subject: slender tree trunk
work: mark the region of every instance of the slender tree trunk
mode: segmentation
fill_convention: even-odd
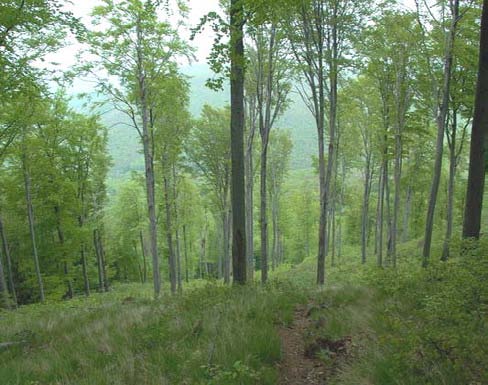
[[[173,198],[174,212],[175,234],[175,241],[177,273],[177,284],[178,292],[181,293],[183,289],[182,286],[181,258],[180,247],[179,226],[178,217],[178,200],[177,181],[177,177],[176,166],[174,162],[172,166],[173,176]]]
[[[447,205],[447,216],[446,233],[443,245],[443,249],[442,253],[441,260],[445,261],[449,258],[450,250],[450,242],[452,234],[453,216],[454,192],[454,185],[456,170],[456,146],[457,124],[457,115],[455,111],[453,114],[453,118],[451,134],[449,144],[449,177],[448,182]]]
[[[383,267],[383,246],[384,224],[384,212],[385,190],[385,182],[387,177],[387,173],[386,160],[384,160],[381,168],[380,187],[380,194],[378,216],[379,214],[378,228],[379,230],[377,252],[378,250],[377,259],[377,263],[379,267]]]
[[[95,229],[93,231],[93,242],[95,250],[97,260],[98,280],[99,281],[98,290],[99,292],[103,292],[105,288],[103,273],[103,270],[101,253],[99,245],[99,239],[98,241],[99,236],[98,231],[99,230]],[[136,259],[137,257],[137,252],[136,254]]]
[[[387,265],[390,265],[392,261],[392,229],[393,229],[392,225],[391,204],[390,182],[389,175],[389,164],[386,160],[385,167],[385,177],[384,181],[385,185],[386,214],[387,234],[387,259],[386,261]]]
[[[371,154],[368,153],[366,156],[366,160],[365,164],[364,175],[365,176],[364,183],[363,202],[362,206],[361,229],[361,261],[364,265],[366,262],[367,240],[367,233],[369,209],[370,184],[371,172]]]
[[[0,214],[0,235],[2,242],[2,249],[6,259],[8,276],[8,280],[12,297],[16,308],[18,304],[17,295],[13,278],[12,265],[11,260],[10,251],[5,230],[2,217]]]
[[[55,206],[54,209],[56,217],[57,227],[58,240],[62,249],[63,259],[63,270],[66,280],[67,287],[67,291],[64,298],[66,297],[72,300],[73,296],[73,288],[71,279],[69,275],[69,271],[67,258],[67,254],[65,250],[65,246],[64,233],[61,226],[60,210],[58,206]]]
[[[140,230],[139,234],[141,249],[143,260],[143,283],[146,283],[147,281],[147,269],[146,250],[143,236],[143,232],[144,231]]]
[[[84,242],[82,242],[80,248],[80,255],[82,266],[82,272],[84,284],[84,292],[87,297],[90,295],[90,287],[88,275],[88,268],[87,263],[85,246]]]
[[[203,265],[205,258],[205,243],[206,245],[205,235],[203,235],[203,237],[201,241],[201,249],[199,254],[200,258],[199,265],[199,275],[200,279],[203,279]]]
[[[187,243],[187,239],[186,226],[184,223],[183,228],[183,237],[184,249],[185,269],[185,282],[188,283],[189,283],[189,273],[188,260]]]
[[[133,243],[134,254],[134,258],[137,264],[139,275],[140,282],[143,283],[143,274],[142,267],[140,263],[139,258],[137,246],[137,241],[134,239],[132,243]]]
[[[168,251],[168,262],[169,272],[171,291],[172,294],[175,294],[177,289],[177,275],[175,259],[173,247],[172,229],[171,206],[170,204],[169,183],[167,176],[163,176],[164,196],[165,201],[166,223],[166,232]]]
[[[254,219],[253,215],[254,201],[254,196],[253,192],[254,186],[253,143],[254,139],[255,127],[254,119],[251,119],[247,141],[246,156],[246,226],[247,244],[246,248],[248,268],[248,279],[253,282],[254,274],[254,241],[253,237],[254,227]],[[252,105],[249,110],[253,109]]]
[[[40,299],[41,302],[44,302],[45,298],[43,282],[40,269],[37,246],[36,239],[35,229],[34,224],[34,212],[32,203],[31,190],[31,181],[26,162],[26,157],[25,152],[22,156],[22,163],[24,178],[25,196],[27,208],[29,227],[32,249],[35,271],[37,279],[39,291]]]
[[[394,175],[394,191],[393,214],[391,233],[391,255],[393,267],[396,267],[397,259],[396,247],[397,245],[398,221],[400,205],[401,183],[402,161],[402,155],[403,147],[402,140],[403,122],[397,122],[395,136],[395,152]],[[401,110],[399,106],[397,110]]]
[[[231,155],[232,167],[231,188],[232,214],[233,218],[232,223],[232,248],[233,274],[234,282],[238,284],[245,284],[247,272],[246,251],[245,191],[244,170],[244,150],[243,146],[244,126],[244,37],[243,27],[244,23],[244,5],[243,0],[231,0],[230,9],[230,49],[231,71],[230,81],[231,85]]]
[[[382,179],[382,165],[381,163],[378,178],[378,191],[377,195],[376,212],[375,233],[375,240],[374,238],[375,243],[374,252],[375,256],[378,256],[379,248],[378,246],[379,242],[379,230],[380,218],[381,201]]]
[[[4,303],[5,308],[7,308],[10,306],[9,301],[8,289],[7,286],[4,271],[2,258],[2,253],[0,253],[0,297],[2,298],[2,302]]]
[[[319,229],[319,233],[318,237],[319,241],[318,249],[317,270],[317,285],[324,285],[325,281],[325,264],[327,236],[327,198],[328,192],[326,189],[325,149],[324,138],[324,125],[323,112],[321,112],[317,119],[318,142],[319,162],[319,173],[320,195],[320,206]],[[318,108],[321,110],[323,109],[322,105],[325,104],[325,99],[323,95],[323,89],[321,86],[318,94],[322,94],[319,98],[321,106]]]
[[[336,250],[336,219],[335,221],[336,204],[335,199],[332,204],[331,213],[331,240],[332,238],[331,247],[331,266],[334,267],[336,262],[335,260]]]
[[[142,137],[145,167],[145,176],[149,223],[150,247],[152,256],[153,272],[154,292],[155,298],[159,297],[161,289],[161,280],[159,266],[159,260],[157,240],[157,226],[155,200],[154,156],[152,136],[152,130],[150,126],[149,111],[147,99],[146,78],[143,64],[144,60],[143,53],[143,35],[140,26],[140,20],[138,20],[137,27],[137,68],[139,99],[141,109],[142,127]]]
[[[278,247],[279,238],[278,217],[278,192],[276,192],[276,186],[274,187],[275,193],[270,197],[272,209],[272,222],[273,228],[272,251],[272,269],[274,270],[277,266],[279,262]]]
[[[268,141],[268,137],[266,136],[262,138],[261,161],[260,168],[261,166],[260,179],[260,219],[261,241],[261,280],[263,284],[267,282],[268,276],[268,251],[267,206],[267,159]]]
[[[102,270],[103,280],[105,293],[109,291],[109,282],[106,268],[105,253],[101,231],[98,231],[98,247],[100,254]]]
[[[346,174],[346,166],[345,157],[342,157],[342,163],[341,182],[341,186],[339,203],[341,216],[339,214],[338,223],[338,234],[337,239],[338,247],[337,254],[339,261],[342,254],[343,241],[342,238],[342,216],[344,205],[345,188]],[[370,176],[370,180],[369,191],[371,191],[371,182],[372,176]],[[369,196],[368,199],[369,202]]]
[[[423,252],[423,257],[422,266],[427,268],[430,257],[435,208],[436,204],[442,169],[442,164],[444,141],[444,135],[446,123],[446,119],[449,106],[450,87],[453,57],[453,50],[456,33],[456,28],[459,16],[459,0],[454,0],[451,24],[448,37],[446,40],[446,44],[444,58],[444,69],[443,84],[441,92],[442,98],[439,108],[439,112],[436,119],[437,127],[436,154],[429,200],[426,222]]]
[[[336,28],[333,28],[332,32],[333,50],[329,73],[330,92],[329,101],[329,132],[328,155],[327,169],[325,174],[324,187],[322,191],[322,204],[321,202],[324,217],[323,218],[323,231],[324,231],[322,243],[323,251],[323,256],[321,254],[319,245],[319,259],[317,277],[317,283],[322,286],[325,282],[325,257],[327,253],[326,249],[327,231],[327,215],[330,196],[330,186],[333,175],[335,152],[337,105],[337,97],[338,93],[337,82],[338,78],[337,57],[337,32]],[[320,234],[319,236],[319,244],[320,242]]]
[[[224,251],[223,255],[224,269],[224,283],[229,284],[230,282],[230,244],[231,222],[231,212],[228,210],[226,210],[223,215],[223,227],[224,233],[223,231],[224,238],[223,243]]]
[[[178,292],[181,293],[183,289],[182,284],[182,275],[181,264],[180,243],[178,227],[175,232],[176,241],[175,239],[176,247],[176,252],[177,272],[177,284]]]
[[[407,242],[409,239],[409,222],[411,210],[412,198],[413,192],[411,184],[409,184],[407,188],[403,220],[402,242]]]
[[[488,112],[486,102],[488,99],[488,0],[484,0],[481,21],[480,44],[480,52],[476,95],[471,137],[468,182],[464,212],[463,231],[463,238],[479,238],[480,234],[481,218],[485,177],[486,158],[485,155],[488,145]]]

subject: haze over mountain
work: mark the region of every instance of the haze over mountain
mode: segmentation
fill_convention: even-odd
[[[113,164],[110,175],[115,178],[122,177],[134,170],[143,170],[143,160],[138,135],[135,129],[129,125],[128,119],[121,113],[107,107],[107,112],[102,115],[102,121],[109,129],[109,149]],[[277,125],[279,129],[289,130],[293,143],[291,162],[291,169],[310,169],[312,156],[316,152],[317,142],[315,125],[312,116],[297,93],[293,93],[291,106],[280,119]],[[188,76],[191,88],[190,103],[190,112],[194,117],[198,117],[204,104],[220,107],[228,104],[230,95],[228,88],[218,92],[209,89],[205,84],[207,79],[213,75],[207,64],[200,64],[196,63],[182,68],[182,72]],[[82,108],[79,101],[74,100],[72,104],[78,109]]]

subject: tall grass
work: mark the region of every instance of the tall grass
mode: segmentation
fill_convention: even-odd
[[[265,288],[259,286],[237,287],[225,287],[215,283],[201,284],[179,296],[168,297],[155,301],[150,298],[150,288],[133,285],[118,286],[112,293],[66,302],[24,307],[15,312],[5,312],[0,315],[0,341],[22,341],[20,345],[0,351],[0,377],[2,385],[25,384],[75,384],[79,385],[120,384],[274,384],[276,380],[275,364],[280,358],[280,343],[276,325],[291,322],[294,305],[304,301],[304,294],[288,281],[275,280]]]

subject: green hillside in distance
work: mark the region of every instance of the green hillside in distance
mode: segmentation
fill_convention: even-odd
[[[112,109],[108,104],[102,116],[102,121],[109,129],[109,151],[112,158],[113,166],[110,173],[111,178],[120,178],[135,170],[143,170],[143,161],[138,134],[130,124],[129,119],[122,113]],[[298,94],[294,93],[292,97],[293,101],[290,107],[277,123],[276,128],[289,130],[294,144],[291,159],[291,169],[296,170],[311,168],[311,156],[316,153],[317,144],[316,133],[313,118]],[[206,64],[196,63],[182,68],[182,72],[188,76],[191,88],[190,111],[194,117],[198,117],[204,104],[208,104],[219,107],[229,104],[229,91],[227,86],[223,91],[214,91],[205,86],[206,80],[212,76],[212,72]],[[74,99],[71,104],[77,109],[81,109],[83,101]]]

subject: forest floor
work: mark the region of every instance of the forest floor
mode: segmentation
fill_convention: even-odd
[[[373,332],[369,327],[373,303],[373,296],[371,291],[363,287],[346,284],[310,291],[308,302],[299,305],[295,308],[292,322],[280,328],[279,333],[281,340],[281,360],[278,365],[279,378],[278,385],[324,385],[332,383],[337,380],[337,374],[346,368],[358,358],[369,340],[373,338]]]
[[[402,259],[396,270],[364,266],[345,260],[328,271],[328,285],[318,289],[314,284],[314,259],[308,259],[298,266],[281,266],[266,285],[250,284],[243,287],[225,286],[221,282],[191,281],[178,296],[163,295],[158,301],[153,299],[151,285],[123,284],[114,286],[110,292],[66,301],[50,300],[43,304],[23,306],[15,311],[0,310],[0,385],[7,385],[248,385],[415,385],[428,383],[433,385],[488,384],[488,285],[488,240],[478,249],[473,249],[470,258],[453,258],[447,263],[435,262],[427,270],[420,267],[420,259]]]
[[[295,384],[298,385],[304,384],[317,385],[321,385],[325,383],[326,379],[325,373],[326,369],[324,362],[313,356],[307,356],[307,346],[305,338],[311,326],[311,321],[307,314],[307,307],[300,306],[295,310],[293,322],[288,326],[282,327],[279,332],[281,339],[281,345],[282,357],[281,361],[278,365],[279,373],[279,385]]]

